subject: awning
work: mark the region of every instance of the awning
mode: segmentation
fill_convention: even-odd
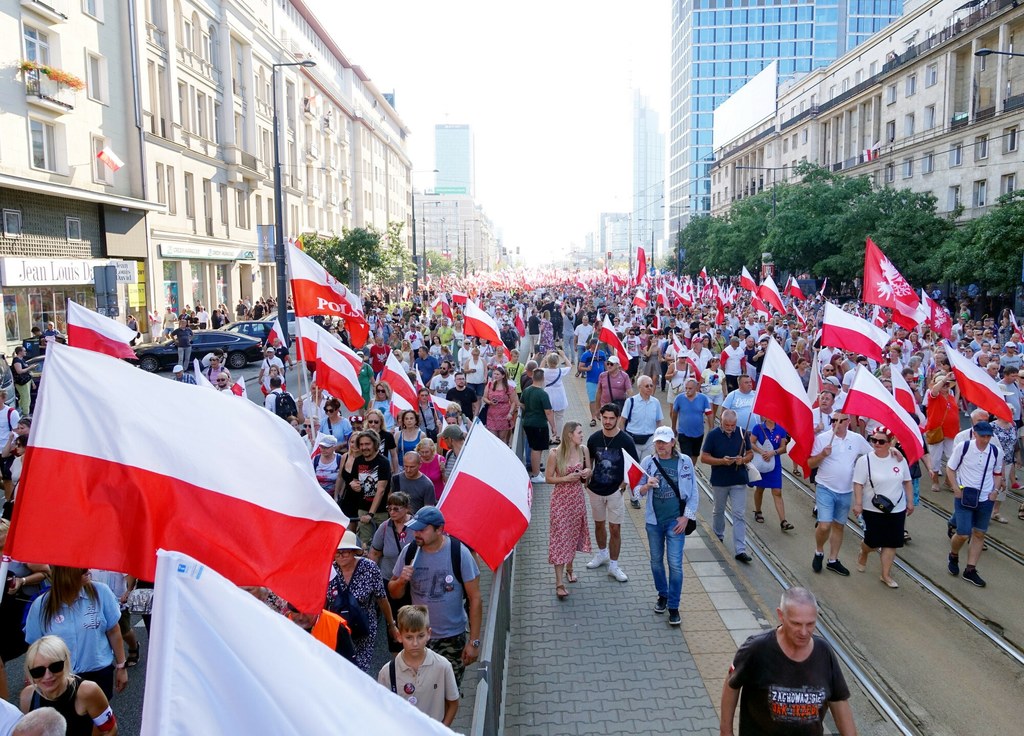
[[[166,205],[125,196],[109,194],[104,192],[3,174],[0,174],[0,187],[13,189],[40,194],[139,210],[162,212],[166,211]]]

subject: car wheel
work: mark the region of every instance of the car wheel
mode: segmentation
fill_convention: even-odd
[[[139,367],[143,370],[150,373],[156,373],[159,369],[159,362],[154,356],[144,356],[139,361]]]
[[[244,353],[242,352],[237,351],[229,353],[227,360],[228,365],[230,368],[235,370],[243,368],[247,365],[248,361]]]

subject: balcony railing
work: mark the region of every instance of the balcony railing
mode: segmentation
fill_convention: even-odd
[[[220,71],[199,55],[179,44],[177,48],[178,61],[214,83],[219,84],[220,80]]]
[[[155,25],[151,23],[146,23],[147,41],[156,47],[162,50],[166,50],[166,33]]]
[[[37,72],[28,72],[26,76],[26,93],[28,102],[56,113],[63,114],[74,110],[74,92],[42,76]]]

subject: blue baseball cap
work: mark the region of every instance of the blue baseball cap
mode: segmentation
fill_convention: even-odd
[[[982,421],[973,425],[973,431],[975,435],[982,436],[993,436],[994,432],[992,424],[986,421]]]
[[[418,510],[412,519],[406,523],[406,528],[414,531],[418,531],[423,529],[427,526],[439,527],[445,525],[445,518],[436,506],[425,506]]]

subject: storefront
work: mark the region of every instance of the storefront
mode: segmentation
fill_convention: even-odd
[[[233,304],[240,298],[251,298],[254,282],[257,278],[256,261],[256,249],[224,246],[213,246],[178,243],[159,243],[159,251],[162,282],[158,300],[162,306],[170,306],[175,313],[186,307],[194,309],[198,303],[209,309],[223,303],[228,308],[229,314],[233,314]]]

